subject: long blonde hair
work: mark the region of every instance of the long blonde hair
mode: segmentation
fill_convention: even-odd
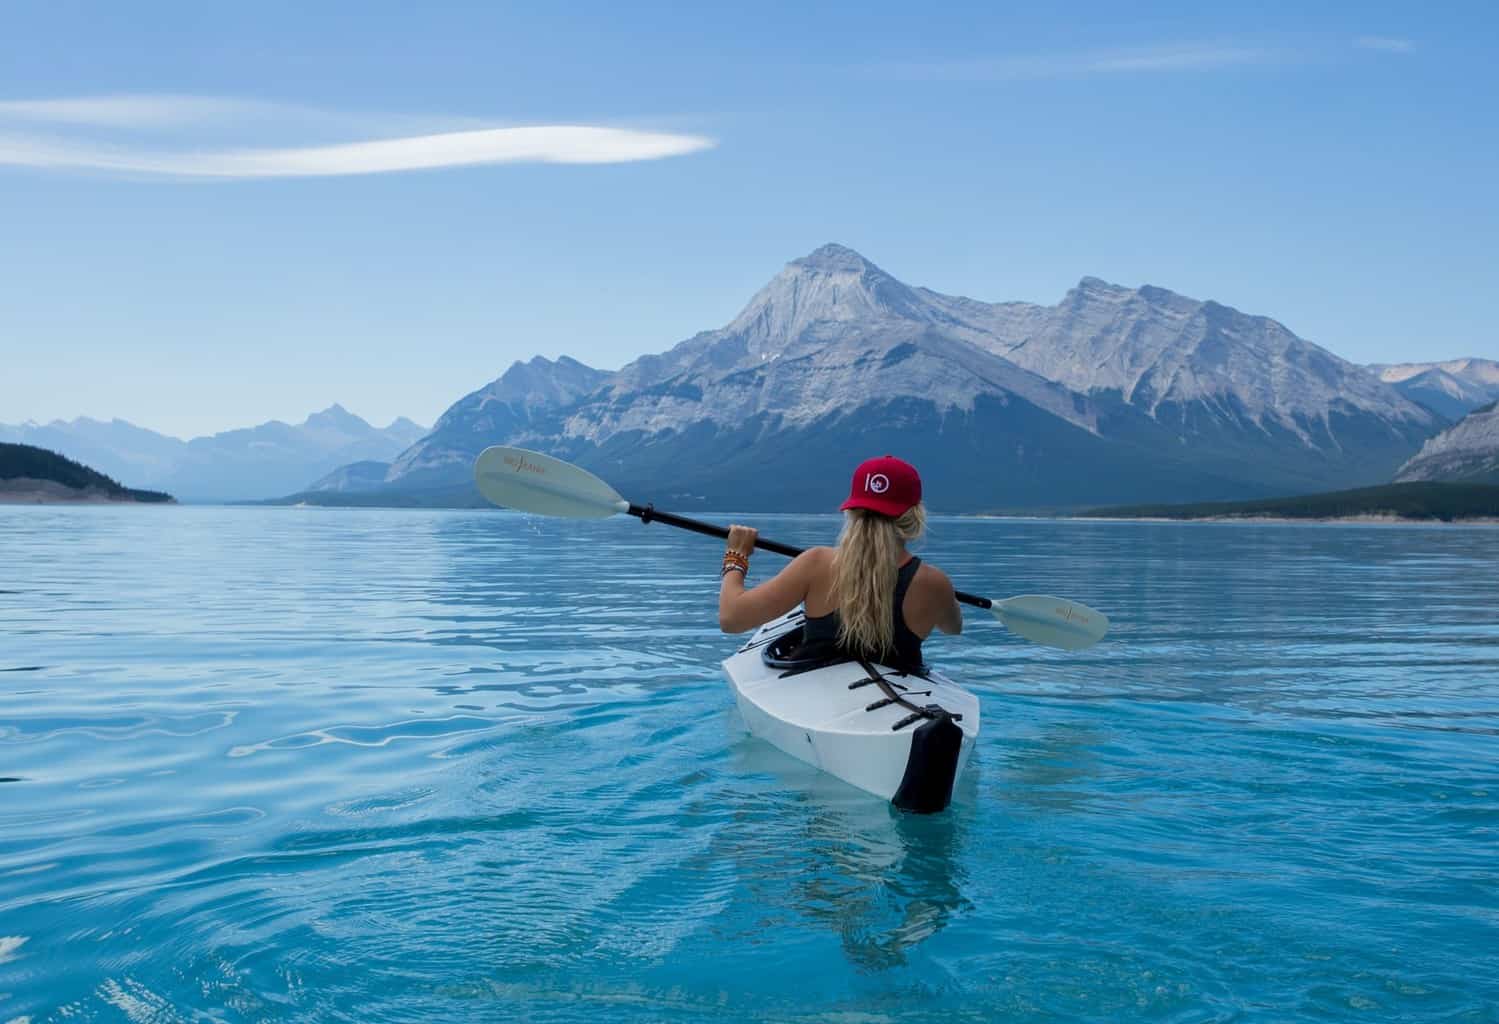
[[[900,558],[906,543],[919,537],[924,532],[926,517],[924,506],[919,503],[895,519],[862,509],[850,509],[835,552],[833,596],[839,613],[838,643],[845,648],[877,659],[894,651],[894,595]]]

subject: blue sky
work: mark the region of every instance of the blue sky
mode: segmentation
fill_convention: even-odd
[[[1498,9],[1486,4],[948,6],[920,12],[909,4],[597,5],[36,3],[0,6],[0,422],[115,416],[182,437],[277,418],[294,420],[335,401],[380,424],[404,414],[425,422],[521,357],[566,354],[608,369],[727,321],[782,264],[830,240],[848,244],[905,281],[982,299],[1054,302],[1084,274],[1132,285],[1151,283],[1268,316],[1355,362],[1499,355],[1499,335],[1487,309],[1499,291]]]

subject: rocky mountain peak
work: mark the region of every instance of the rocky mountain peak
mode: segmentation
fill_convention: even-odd
[[[1088,275],[1081,278],[1078,283],[1069,293],[1096,294],[1122,294],[1127,293],[1131,290],[1095,276]]]
[[[517,360],[500,377],[481,392],[485,399],[527,404],[553,404],[577,397],[596,386],[607,374],[589,367],[565,355],[554,361],[539,355],[528,361]]]
[[[837,244],[828,244],[790,263],[755,295],[724,332],[743,338],[747,353],[763,356],[773,354],[800,340],[814,324],[860,322],[892,318],[930,322],[933,310],[921,295],[851,249]]]
[[[360,417],[350,412],[337,402],[325,409],[311,414],[304,420],[303,427],[368,431],[372,429],[369,424]]]
[[[787,266],[802,268],[815,272],[846,272],[861,273],[871,271],[878,273],[884,272],[853,249],[836,243],[827,243],[807,255],[791,261]]]

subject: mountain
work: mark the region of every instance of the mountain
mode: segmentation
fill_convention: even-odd
[[[992,306],[932,294],[932,299],[978,333],[975,343],[1099,403],[1101,431],[1110,437],[1156,446],[1175,446],[1210,457],[1215,465],[1247,484],[1257,481],[1272,489],[1367,483],[1382,478],[1439,425],[1430,412],[1369,377],[1364,370],[1299,337],[1271,318],[1248,315],[1216,302],[1195,300],[1158,287],[1125,288],[1091,277],[1083,279],[1056,307]],[[1127,409],[1149,421],[1121,414]]]
[[[564,356],[554,362],[538,356],[527,363],[517,361],[497,379],[460,399],[442,415],[426,440],[406,448],[389,468],[387,482],[398,482],[406,490],[471,482],[473,458],[495,437],[508,437],[546,429],[547,417],[556,410],[570,405],[599,386],[610,375]]]
[[[365,460],[340,467],[310,484],[305,490],[312,492],[334,492],[351,493],[375,490],[384,486],[391,463],[374,460]]]
[[[275,420],[256,426],[183,441],[117,420],[105,422],[83,418],[40,425],[0,426],[0,439],[44,446],[100,468],[106,474],[133,484],[172,491],[186,501],[250,500],[289,493],[354,460],[390,460],[426,433],[420,426],[402,417],[382,430],[335,404],[294,426]]]
[[[24,444],[0,443],[0,502],[18,503],[89,502],[122,502],[167,503],[174,501],[170,495],[158,492],[128,489],[104,474],[49,450]]]
[[[1434,481],[1499,484],[1499,401],[1474,411],[1453,426],[1427,441],[1418,454],[1401,467],[1395,478],[1397,482]]]
[[[1475,357],[1432,363],[1375,364],[1367,368],[1407,397],[1432,409],[1451,421],[1458,421],[1477,408],[1499,399],[1499,362]]]
[[[948,510],[1238,498],[1385,481],[1441,425],[1432,413],[1355,366],[1298,337],[1277,322],[1151,287],[1128,289],[1087,277],[1056,306],[981,302],[906,285],[850,249],[830,244],[785,266],[730,323],[608,374],[565,359],[517,364],[497,381],[454,404],[429,435],[393,461],[383,488],[391,498],[457,488],[472,490],[472,458],[488,444],[505,442],[545,450],[599,471],[627,494],[721,508],[824,509],[836,503],[851,462],[872,452],[894,452],[921,466],[935,508]]]
[[[117,419],[103,421],[80,417],[68,422],[58,420],[46,424],[26,423],[12,426],[0,424],[0,441],[32,445],[56,452],[98,469],[112,478],[142,485],[154,484],[167,475],[185,450],[185,442]]]

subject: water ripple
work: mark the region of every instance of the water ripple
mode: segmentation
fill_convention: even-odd
[[[0,803],[0,1021],[406,1019],[887,1021],[1385,1019],[1448,1021],[1499,1017],[1499,986],[1486,953],[1499,945],[1499,760],[1499,626],[1491,593],[1499,530],[935,521],[924,552],[971,591],[1065,593],[1109,611],[1117,627],[1108,642],[1074,655],[1027,646],[975,616],[965,638],[933,642],[931,657],[985,695],[986,730],[948,815],[904,817],[746,736],[716,666],[731,646],[713,626],[716,548],[700,539],[629,522],[571,523],[492,512],[1,508],[0,670],[23,683],[0,696]],[[829,540],[834,518],[764,517],[764,533],[801,545]]]

